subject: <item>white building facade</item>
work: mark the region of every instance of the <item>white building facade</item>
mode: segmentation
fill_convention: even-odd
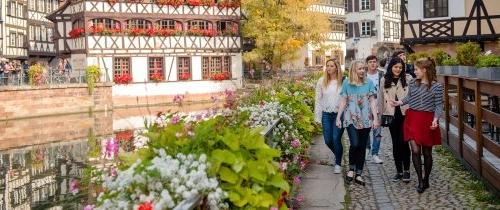
[[[370,55],[375,55],[380,59],[390,56],[394,51],[403,48],[399,45],[401,33],[401,0],[345,0],[344,4],[346,11],[346,30],[345,30],[347,50],[346,57],[347,62],[354,60],[363,60]]]
[[[57,51],[62,56],[67,56],[74,69],[84,69],[90,65],[98,65],[101,70],[101,81],[114,81],[113,92],[113,97],[131,97],[154,96],[186,94],[203,94],[220,92],[230,89],[234,90],[242,85],[242,70],[241,39],[239,31],[239,26],[241,13],[239,5],[234,5],[230,7],[194,5],[161,5],[147,1],[132,2],[128,1],[110,1],[84,0],[67,2],[57,11],[48,17],[55,23],[55,32]],[[125,75],[131,78],[125,84],[119,84]]]

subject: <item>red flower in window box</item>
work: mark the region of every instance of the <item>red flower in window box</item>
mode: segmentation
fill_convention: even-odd
[[[201,4],[204,6],[214,6],[216,5],[214,0],[201,0]]]
[[[157,82],[163,81],[164,79],[163,75],[159,72],[154,72],[156,73],[153,73],[150,77],[151,80]]]
[[[200,6],[202,4],[201,0],[188,0],[186,1],[189,6]]]
[[[202,31],[203,36],[207,36],[212,37],[216,36],[218,33],[216,29],[207,29]]]
[[[128,34],[132,36],[138,36],[143,35],[145,34],[145,30],[140,28],[132,28],[128,30]]]
[[[189,80],[191,78],[191,74],[189,73],[181,73],[179,76],[179,80]]]
[[[89,29],[91,34],[96,35],[94,34],[99,34],[104,32],[104,26],[101,24],[96,25],[98,26],[90,26]]]
[[[81,28],[75,28],[73,29],[69,32],[70,39],[71,38],[77,38],[83,36],[85,33],[85,29]]]
[[[148,28],[145,33],[149,36],[154,36],[159,34],[159,30],[153,27],[149,28]]]
[[[159,29],[157,33],[161,36],[172,36],[176,35],[180,32],[182,31],[170,29]]]
[[[203,30],[202,30],[196,28],[191,28],[193,29],[189,29],[187,32],[187,35],[195,36],[199,36],[203,35]]]
[[[115,4],[116,2],[117,4],[117,0],[108,0],[108,2],[111,6]]]
[[[157,4],[162,5],[169,5],[174,7],[178,7],[184,4],[184,0],[159,0],[159,1],[157,0]]]
[[[129,84],[132,80],[132,76],[129,74],[124,74],[120,75],[116,75],[115,74],[114,79],[113,81],[117,84]]]
[[[213,80],[217,80],[220,81],[229,79],[229,74],[226,72],[222,73],[216,73],[211,75],[211,79]]]
[[[238,0],[222,0],[221,2],[220,0],[218,6],[221,8],[236,8],[240,7],[240,1]]]

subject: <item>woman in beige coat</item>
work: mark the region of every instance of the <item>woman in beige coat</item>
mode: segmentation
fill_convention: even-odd
[[[404,116],[408,106],[391,106],[390,102],[393,100],[402,100],[408,93],[408,84],[412,77],[406,74],[404,61],[398,57],[391,58],[391,60],[387,68],[387,70],[380,82],[379,95],[382,99],[378,100],[379,103],[379,112],[382,116],[382,125],[389,128],[393,146],[393,157],[396,165],[397,173],[393,178],[394,182],[402,180],[407,183],[410,181],[410,175],[409,171],[410,165],[410,157],[411,155],[408,142],[404,142],[403,129]]]

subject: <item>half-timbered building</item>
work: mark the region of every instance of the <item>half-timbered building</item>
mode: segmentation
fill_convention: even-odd
[[[56,41],[57,51],[60,55],[68,57],[74,69],[83,69],[89,65],[99,65],[102,71],[101,80],[111,79],[117,84],[113,88],[113,96],[147,96],[188,94],[203,94],[231,89],[241,86],[242,65],[241,40],[239,33],[240,14],[239,1],[221,1],[217,3],[210,0],[203,1],[193,0],[188,1],[178,0],[171,1],[127,0],[110,1],[94,0],[70,0],[48,17],[55,25],[54,37]],[[125,86],[118,83],[130,83]]]
[[[299,58],[294,61],[285,64],[283,68],[294,69],[298,69],[306,67],[320,67],[324,66],[326,59],[335,58],[344,66],[344,58],[346,50],[344,29],[345,17],[345,10],[343,6],[343,0],[321,0],[309,7],[309,11],[321,13],[328,15],[331,25],[331,31],[324,35],[328,38],[322,45],[326,46],[326,50],[322,49],[318,46],[314,46],[313,44],[308,44],[299,51]]]
[[[9,59],[24,60],[28,58],[28,52],[26,46],[27,27],[26,8],[27,2],[24,0],[1,0],[1,19],[0,24],[1,32],[1,53],[2,57]]]
[[[495,0],[402,0],[402,11],[401,15],[403,27],[401,44],[410,52],[419,51],[432,51],[433,49],[440,48],[446,50],[449,54],[453,55],[455,51],[455,43],[471,41],[478,42],[484,50],[492,50],[495,54],[500,54],[499,40],[500,36],[500,1]]]
[[[47,15],[58,9],[59,5],[59,0],[28,0],[27,13],[27,38],[28,42],[26,47],[27,47],[29,57],[30,61],[36,61],[40,63],[48,63],[52,61],[52,66],[57,60],[52,59],[56,57],[56,53],[53,40],[53,23],[46,18]]]
[[[346,60],[363,59],[370,55],[375,55],[380,58],[384,58],[392,54],[396,50],[402,48],[399,44],[400,40],[400,0],[344,0],[346,12],[346,25],[345,29],[347,50]]]

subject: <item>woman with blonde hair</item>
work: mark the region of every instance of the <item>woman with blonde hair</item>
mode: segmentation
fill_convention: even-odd
[[[404,140],[410,142],[413,164],[417,174],[418,182],[416,189],[418,193],[424,192],[429,186],[429,178],[432,167],[432,146],[441,144],[441,138],[440,131],[438,127],[438,120],[443,111],[443,89],[441,84],[437,82],[435,63],[431,58],[420,58],[415,63],[415,72],[416,78],[409,83],[409,91],[407,96],[400,101],[396,100],[391,100],[392,106],[399,106],[408,104],[409,108],[406,112],[406,118],[403,125],[404,133]],[[421,153],[424,157],[424,165],[425,175],[422,179]]]
[[[337,115],[336,122],[336,126],[346,128],[349,138],[350,143],[349,154],[349,170],[346,175],[346,179],[349,183],[354,180],[355,182],[364,186],[365,182],[361,176],[363,169],[366,155],[365,150],[371,128],[379,128],[379,121],[377,115],[377,103],[375,86],[371,80],[367,79],[365,62],[359,61],[353,61],[349,70],[349,78],[343,82],[340,97],[339,113],[343,114],[344,120],[340,118],[341,114]]]
[[[342,72],[340,64],[334,59],[326,60],[326,66],[322,77],[318,81],[316,86],[315,103],[315,121],[322,124],[323,130],[323,135],[325,143],[335,156],[335,160],[334,173],[339,174],[341,171],[341,165],[343,149],[342,146],[341,139],[343,132],[343,128],[335,126],[335,120],[338,114],[338,105],[340,90],[342,79]]]

